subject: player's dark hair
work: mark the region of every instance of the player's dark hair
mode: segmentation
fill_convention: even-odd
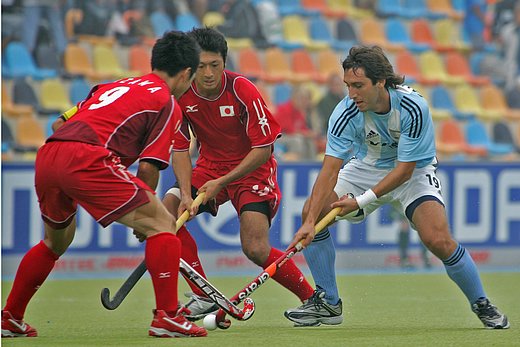
[[[374,84],[381,80],[386,79],[385,86],[387,88],[394,88],[404,82],[404,77],[395,73],[391,64],[381,48],[377,46],[368,47],[366,46],[355,46],[350,49],[349,54],[342,63],[344,71],[351,69],[355,72],[359,68],[363,68],[366,76]]]
[[[173,76],[184,69],[190,67],[191,69],[191,75],[193,75],[196,71],[200,61],[200,55],[201,49],[197,42],[191,37],[184,32],[176,31],[171,31],[165,33],[162,37],[157,40],[152,49],[151,66],[152,70],[160,70],[166,72],[169,76]]]
[[[203,51],[206,51],[215,53],[219,53],[222,57],[225,65],[227,56],[228,50],[227,42],[223,34],[218,31],[214,29],[209,27],[203,28],[195,28],[187,33],[192,37],[198,42]]]

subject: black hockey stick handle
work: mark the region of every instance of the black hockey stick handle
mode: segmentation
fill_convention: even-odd
[[[101,292],[101,302],[104,307],[109,310],[113,310],[117,308],[122,302],[147,270],[146,265],[144,259],[125,281],[122,285],[118,290],[112,299],[110,299],[110,290],[107,288],[103,288]],[[176,221],[176,232],[186,223],[190,216],[189,211],[186,209]],[[204,198],[205,193],[200,193],[195,199],[192,204],[192,206],[197,206],[201,204]]]

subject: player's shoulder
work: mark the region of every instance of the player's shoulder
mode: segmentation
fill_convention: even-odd
[[[406,85],[399,85],[395,88],[390,88],[389,90],[393,103],[396,103],[405,108],[408,106],[408,108],[414,106],[423,109],[428,107],[426,99],[418,92],[412,88]]]
[[[362,113],[358,108],[355,103],[350,97],[347,96],[339,102],[333,111],[329,120],[329,132],[336,136],[340,136],[342,132],[350,126],[353,126],[357,119],[361,119]]]
[[[231,71],[225,70],[224,73],[228,88],[231,88],[235,94],[245,94],[253,92],[257,92],[258,90],[254,83],[245,76]]]

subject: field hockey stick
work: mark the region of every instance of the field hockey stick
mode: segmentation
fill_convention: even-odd
[[[113,310],[117,308],[122,302],[133,288],[146,271],[146,265],[144,259],[138,266],[131,274],[122,285],[116,293],[112,299],[110,299],[110,290],[107,288],[103,288],[101,292],[101,302],[104,307],[109,310]],[[186,222],[190,217],[189,210],[185,210],[181,215],[176,222],[176,231],[178,231]],[[192,206],[197,206],[201,204],[204,198],[205,193],[200,193],[195,199],[192,204]]]
[[[271,264],[261,273],[240,291],[231,298],[231,301],[236,305],[245,300],[255,291],[270,278],[274,276],[278,269],[282,266],[298,252],[304,248],[300,240],[296,245],[287,250],[284,254]],[[332,210],[315,225],[315,235],[320,232],[328,225],[332,222],[341,210],[341,206]],[[217,328],[225,329],[229,328],[231,322],[225,318],[226,312],[220,308],[216,315]]]

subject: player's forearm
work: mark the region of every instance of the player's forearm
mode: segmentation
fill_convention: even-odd
[[[174,151],[172,155],[172,165],[175,176],[179,184],[179,188],[182,196],[187,195],[191,196],[191,182],[192,168],[191,159],[188,151]]]
[[[398,162],[397,166],[384,177],[379,183],[372,187],[372,190],[378,198],[392,191],[406,182],[410,179],[412,175],[415,168],[415,162]]]
[[[225,186],[245,176],[258,168],[262,165],[267,162],[271,155],[271,146],[265,146],[267,147],[253,148],[247,155],[235,168],[225,175],[220,178],[221,183]]]

